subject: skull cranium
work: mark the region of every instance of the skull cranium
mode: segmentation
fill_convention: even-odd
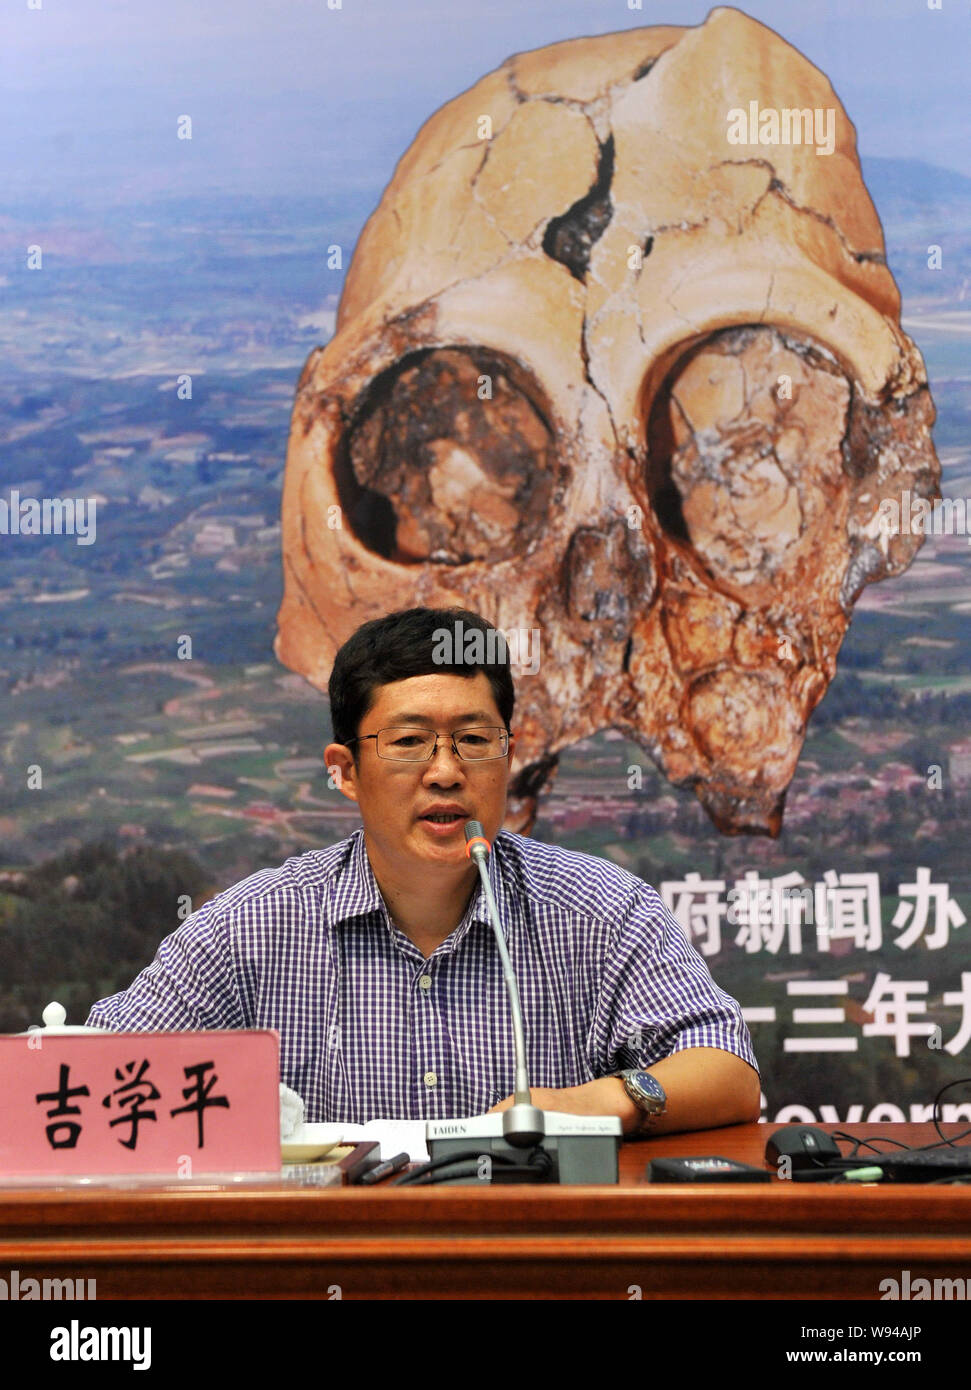
[[[878,523],[881,500],[907,489],[933,499],[940,475],[929,432],[934,416],[920,353],[899,326],[900,298],[885,261],[881,227],[860,175],[853,130],[824,75],[770,30],[732,9],[716,9],[698,29],[651,28],[562,43],[514,57],[433,115],[405,154],[355,250],[331,343],[311,354],[296,390],[283,503],[285,589],[276,648],[282,661],[324,689],[336,648],[362,621],[410,604],[471,607],[502,629],[540,629],[544,648],[539,672],[518,682],[517,758],[508,825],[527,829],[562,748],[608,726],[645,746],[672,782],[692,785],[721,830],[777,833],[810,713],[829,685],[855,600],[866,583],[904,570],[921,544],[921,535],[889,535]],[[833,110],[836,148],[828,155],[805,142],[744,150],[726,141],[726,114],[756,98],[763,109]]]

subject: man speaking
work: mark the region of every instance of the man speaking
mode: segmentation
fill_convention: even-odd
[[[620,1116],[626,1135],[693,1129],[758,1119],[759,1083],[751,1042],[737,1003],[715,985],[705,964],[650,886],[609,862],[501,831],[513,752],[514,687],[502,637],[481,618],[466,610],[414,608],[366,623],[338,651],[329,683],[333,737],[324,754],[333,780],[358,806],[363,827],[338,844],[288,859],[279,869],[260,871],[206,903],[161,943],[155,960],[125,991],[95,1004],[88,1025],[116,1030],[275,1028],[281,1036],[281,1079],[304,1099],[307,1121],[365,1122],[375,1118],[439,1119],[471,1116],[508,1105],[515,1078],[514,1034],[501,961],[476,867],[466,855],[465,823],[477,819],[493,845],[488,871],[521,997],[533,1101],[547,1111]],[[442,634],[458,625],[483,632],[480,663],[465,661],[469,645],[444,662]]]

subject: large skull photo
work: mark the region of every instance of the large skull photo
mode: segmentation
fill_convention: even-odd
[[[539,672],[517,677],[517,754],[507,826],[528,830],[563,748],[613,726],[647,750],[673,784],[692,786],[721,831],[777,834],[810,714],[834,677],[838,649],[863,586],[906,569],[923,538],[880,526],[880,502],[904,491],[936,499],[940,473],[929,431],[935,417],[920,353],[900,328],[900,297],[885,260],[881,226],[861,176],[853,129],[826,77],[772,31],[733,9],[716,9],[699,28],[645,28],[558,44],[514,57],[431,116],[400,161],[350,263],[333,339],[307,359],[293,409],[283,502],[284,596],[278,619],[277,656],[323,690],[338,646],[363,621],[412,604],[471,607],[502,629],[540,630]],[[727,113],[757,101],[760,108],[832,110],[836,126],[832,153],[810,143],[730,144]]]

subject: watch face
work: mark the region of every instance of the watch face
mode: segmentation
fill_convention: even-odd
[[[635,1070],[628,1073],[630,1082],[643,1096],[649,1104],[664,1106],[666,1102],[666,1096],[662,1086],[650,1073],[642,1070]]]

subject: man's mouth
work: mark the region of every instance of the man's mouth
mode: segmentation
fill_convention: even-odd
[[[469,819],[467,813],[452,811],[447,812],[433,812],[422,815],[419,819],[436,824],[449,824]]]

